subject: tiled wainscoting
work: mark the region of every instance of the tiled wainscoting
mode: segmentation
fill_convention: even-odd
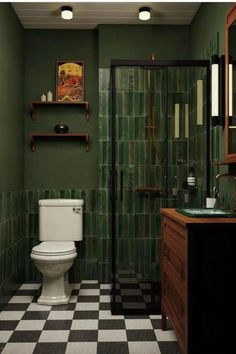
[[[24,257],[25,225],[24,219],[25,215],[25,195],[24,191],[9,191],[7,192],[0,192],[0,310],[3,303],[7,302],[11,293],[17,289],[19,285],[24,279]]]

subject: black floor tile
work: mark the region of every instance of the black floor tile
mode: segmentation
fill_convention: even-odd
[[[99,303],[99,310],[111,310],[111,304],[109,303]]]
[[[67,304],[57,305],[52,306],[51,311],[66,311],[66,310],[70,311],[74,311],[76,306],[76,303],[71,303]]]
[[[141,319],[149,319],[149,316],[148,315],[144,315],[140,314],[141,315],[125,315],[124,318],[127,319],[138,319],[136,320]]]
[[[5,331],[10,331],[15,329],[19,322],[18,320],[3,320],[5,321],[0,321],[0,330]]]
[[[98,338],[98,331],[96,330],[73,330],[71,331],[70,332],[68,342],[97,342]]]
[[[156,341],[156,336],[154,330],[127,330],[127,337],[128,341]]]
[[[5,343],[0,343],[0,354],[5,346]]]
[[[99,329],[125,329],[125,321],[123,320],[104,320],[106,319],[102,320],[100,318],[99,323]]]
[[[99,301],[99,296],[80,296],[79,294],[77,301],[78,302],[94,302],[98,303]]]
[[[159,347],[161,352],[161,354],[181,354],[181,353],[179,349],[178,343],[176,342],[158,342]]]
[[[151,322],[154,329],[161,329],[161,319],[151,319]],[[168,319],[167,321],[167,329],[171,329],[173,328],[170,321]]]
[[[11,303],[13,304],[8,304],[4,307],[3,311],[26,311],[29,306],[29,303]]]
[[[97,348],[97,354],[129,354],[128,343],[124,342],[109,342],[103,343],[105,342],[99,342]]]
[[[67,343],[38,343],[35,348],[33,354],[65,354],[66,348]]]
[[[41,332],[42,331],[14,331],[9,340],[9,342],[17,342],[21,343],[28,342],[37,342],[40,336]]]
[[[75,311],[74,314],[74,319],[98,319],[99,317],[99,311]]]
[[[23,315],[22,320],[44,320],[48,318],[50,312],[48,311],[28,311]]]
[[[72,320],[47,320],[44,326],[43,330],[70,330],[72,324]]]
[[[110,289],[101,289],[100,291],[100,295],[110,295],[110,291],[111,293]]]
[[[84,284],[82,283],[80,287],[80,289],[100,289],[100,285],[98,284]]]
[[[40,294],[41,290],[42,289],[26,289],[20,290],[20,289],[16,291],[15,296],[35,296]]]

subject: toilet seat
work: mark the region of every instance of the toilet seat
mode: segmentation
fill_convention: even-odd
[[[33,255],[42,256],[67,256],[76,253],[76,250],[74,242],[57,242],[43,241],[45,242],[41,242],[38,246],[33,247],[32,252]]]

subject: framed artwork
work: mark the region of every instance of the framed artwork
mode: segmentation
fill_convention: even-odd
[[[73,102],[84,102],[84,62],[80,61],[58,61],[56,67],[56,101]]]

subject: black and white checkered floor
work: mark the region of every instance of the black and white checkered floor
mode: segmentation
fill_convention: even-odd
[[[93,281],[87,281],[80,284],[72,284],[72,296],[68,305],[50,306],[44,306],[36,304],[40,286],[39,284],[23,284],[6,306],[0,313],[0,353],[5,354],[128,354],[180,354],[174,331],[170,328],[167,332],[161,330],[160,315],[140,316],[112,316],[110,310],[110,284],[99,284]]]

